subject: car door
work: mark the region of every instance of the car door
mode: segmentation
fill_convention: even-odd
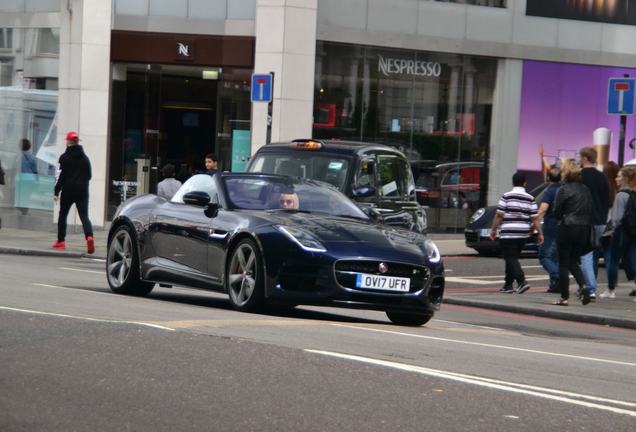
[[[158,206],[152,216],[152,242],[156,255],[161,261],[161,265],[178,272],[184,272],[194,277],[199,278],[206,275],[208,271],[207,261],[208,245],[210,239],[211,219],[204,214],[205,208],[183,203],[183,195],[189,192],[197,191],[206,192],[214,199],[216,195],[216,186],[213,176],[204,174],[192,177],[179,190],[172,199]],[[177,274],[171,277],[181,280],[181,276]]]

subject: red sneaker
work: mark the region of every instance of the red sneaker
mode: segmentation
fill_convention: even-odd
[[[52,249],[59,250],[65,250],[65,242],[63,241],[57,241],[52,245]]]
[[[93,254],[95,251],[94,240],[92,236],[88,236],[86,239],[87,247],[87,253],[89,254]]]

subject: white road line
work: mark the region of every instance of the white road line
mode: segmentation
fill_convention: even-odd
[[[0,310],[4,310],[41,315],[51,316],[97,322],[119,324],[128,324],[144,326],[164,330],[171,331],[175,331],[175,329],[163,326],[150,323],[135,321],[113,320],[94,318],[88,317],[63,314],[48,312],[25,309],[15,308],[3,306],[0,306]]]
[[[569,358],[572,359],[627,366],[636,367],[636,363],[582,356],[541,351],[537,350],[527,349],[509,346],[474,342],[437,337],[420,335],[393,331],[369,328],[336,323],[332,323],[329,325],[364,331],[383,333],[416,338],[461,344],[475,346],[501,349],[506,350],[524,352],[549,356]]]
[[[90,293],[90,294],[107,295],[113,298],[113,294],[108,292],[103,292],[95,291],[88,289],[81,289],[62,286],[58,286],[54,285],[38,283],[32,283],[32,285],[37,286],[49,288],[61,289],[68,290],[72,290],[73,292]]]
[[[539,268],[541,268],[542,270],[543,266],[539,265],[527,265],[525,266],[520,266],[524,269]]]
[[[97,271],[91,270],[79,269],[64,267],[59,267],[59,269],[72,271],[90,273],[104,275],[105,275],[105,270],[103,271]]]
[[[439,322],[457,325],[461,325],[469,327],[478,328],[489,330],[501,331],[505,331],[504,329],[485,326],[469,324],[467,323],[448,321],[446,320],[434,319],[435,322]]]
[[[572,397],[593,400],[616,404],[625,404],[621,401],[617,401],[581,394],[562,392],[558,390],[548,389],[543,394],[541,391],[531,390],[532,386],[526,386],[522,384],[486,379],[478,377],[422,367],[364,357],[325,351],[305,349],[306,352],[386,367],[455,381],[499,390],[563,402],[576,405],[612,412],[618,414],[636,417],[636,411],[629,410],[575,399]],[[566,398],[564,395],[571,396]]]
[[[104,263],[106,262],[106,259],[95,258],[91,258],[90,260],[95,262],[99,262]]]
[[[465,284],[482,285],[502,284],[506,281],[504,279],[490,280],[482,280],[477,278],[492,278],[497,277],[501,278],[504,276],[471,276],[469,277],[446,277],[444,281],[448,282],[461,283]],[[527,276],[526,280],[530,282],[534,281],[538,281],[549,280],[549,276],[548,275],[544,276]]]

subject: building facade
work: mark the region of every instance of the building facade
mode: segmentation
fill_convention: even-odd
[[[7,179],[0,187],[0,215],[5,226],[50,229],[55,217],[52,196],[57,159],[63,150],[66,131],[76,130],[93,165],[89,214],[97,227],[107,224],[121,200],[154,189],[162,166],[172,162],[182,180],[203,168],[204,155],[214,152],[224,170],[243,170],[249,155],[266,142],[304,137],[346,139],[379,142],[401,149],[411,161],[418,200],[427,206],[431,229],[461,231],[469,215],[478,207],[492,203],[510,186],[511,175],[518,169],[526,171],[534,184],[540,182],[539,146],[552,158],[575,155],[578,148],[591,144],[594,129],[605,126],[614,132],[609,147],[609,159],[618,160],[620,117],[607,114],[608,78],[636,75],[636,19],[630,15],[629,0],[577,2],[550,0],[0,0],[0,160]],[[251,74],[274,73],[273,103],[250,103]],[[636,135],[633,117],[627,117],[626,142]],[[626,147],[626,161],[634,152]]]

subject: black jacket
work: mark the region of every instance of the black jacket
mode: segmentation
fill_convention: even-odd
[[[610,200],[609,183],[607,177],[595,168],[590,167],[581,169],[581,180],[584,185],[587,186],[591,194],[592,204],[592,224],[597,225],[603,225],[607,222],[607,218],[610,206]]]
[[[554,213],[560,225],[590,225],[592,220],[592,199],[590,191],[583,183],[577,182],[569,182],[563,184],[556,193]]]
[[[59,163],[61,172],[55,187],[55,195],[58,196],[61,190],[64,194],[75,195],[88,195],[89,189],[89,182],[92,175],[90,162],[83,150],[82,146],[78,145],[68,146],[64,153],[59,157]]]

